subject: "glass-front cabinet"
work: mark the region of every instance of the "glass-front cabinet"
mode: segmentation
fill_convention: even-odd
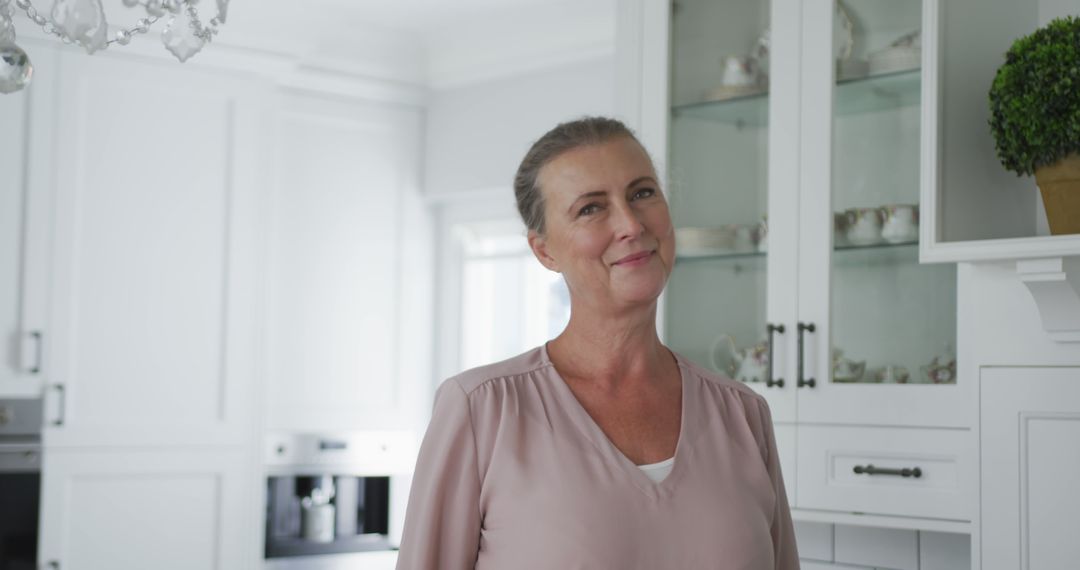
[[[664,338],[676,350],[704,366],[746,383],[768,398],[776,421],[812,424],[965,428],[965,383],[956,374],[956,268],[951,264],[920,264],[920,187],[923,171],[921,119],[924,92],[922,29],[926,16],[923,0],[675,0],[670,9],[666,147],[666,164],[678,256],[664,302]]]

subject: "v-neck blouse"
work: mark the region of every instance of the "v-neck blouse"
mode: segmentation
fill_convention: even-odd
[[[411,487],[397,570],[612,569],[666,570],[689,569],[746,570],[791,570],[799,568],[791,517],[783,483],[769,409],[764,399],[743,384],[699,367],[676,353],[683,389],[680,433],[669,476],[656,483],[612,444],[557,373],[543,345],[511,359],[467,371],[444,382],[437,391],[431,420],[421,446]]]

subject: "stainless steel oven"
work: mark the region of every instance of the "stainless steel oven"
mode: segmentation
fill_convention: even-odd
[[[407,443],[400,434],[392,432],[352,432],[333,434],[282,434],[269,436],[264,456],[266,469],[265,568],[273,570],[356,567],[357,560],[367,553],[386,552],[395,549],[391,539],[392,509],[392,491],[398,479],[395,475],[410,467]]]
[[[0,399],[0,505],[3,505],[0,520],[0,570],[34,570],[37,566],[38,522],[39,518],[41,474],[41,446],[42,404],[40,399]]]

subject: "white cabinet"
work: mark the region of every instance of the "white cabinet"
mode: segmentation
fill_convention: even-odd
[[[754,0],[627,0],[621,3],[620,34],[624,39],[622,90],[641,89],[641,98],[628,108],[643,140],[663,168],[677,234],[677,261],[663,301],[664,341],[696,362],[744,381],[768,399],[780,436],[786,483],[798,516],[852,523],[851,514],[879,516],[873,524],[897,524],[881,517],[905,517],[907,527],[964,531],[974,514],[975,463],[967,404],[974,396],[972,379],[956,376],[957,270],[951,265],[920,265],[920,182],[923,178],[921,123],[925,57],[911,44],[933,4],[917,0]]]
[[[42,474],[41,536],[38,559],[43,568],[70,570],[132,570],[148,568],[182,570],[200,569],[233,570],[255,567],[252,533],[259,532],[248,490],[250,485],[243,477],[248,451],[240,447],[196,451],[175,449],[155,451],[95,450],[67,450],[46,453]]]
[[[0,109],[0,171],[3,181],[0,185],[0,397],[37,397],[41,394],[46,344],[52,339],[46,337],[48,275],[50,255],[48,246],[51,221],[52,178],[47,153],[51,140],[49,107],[54,87],[49,78],[44,76],[22,92],[4,96]],[[35,60],[49,66],[55,54],[44,50]]]
[[[253,174],[259,150],[258,95],[250,80],[197,68],[66,52],[46,71],[58,78],[55,112],[56,151],[51,157],[57,180],[50,327],[48,425],[44,437],[47,446],[241,444],[248,439],[254,421],[257,249],[257,190]]]
[[[1075,485],[1080,466],[1080,368],[1075,367],[984,367],[981,371],[980,438],[982,483],[981,522],[981,569],[988,570],[1058,568],[1073,568],[1080,557],[1080,544],[1076,540],[1076,513],[1080,511],[1080,495]]]
[[[242,74],[146,58],[100,55],[93,57],[64,48],[34,50],[37,65],[25,143],[31,213],[39,193],[49,200],[48,217],[29,216],[27,234],[44,233],[46,268],[33,295],[44,294],[41,324],[45,339],[42,372],[46,401],[39,550],[41,561],[66,569],[214,568],[242,570],[255,567],[259,534],[255,446],[260,394],[256,380],[259,295],[259,201],[257,171],[261,145],[261,108],[266,86]],[[56,55],[43,62],[38,53]]]
[[[402,304],[416,301],[408,292],[412,285],[405,281],[407,244],[409,197],[416,194],[421,123],[417,109],[347,102],[314,94],[284,93],[273,117],[274,166],[270,188],[268,238],[266,369],[269,407],[268,428],[279,431],[410,429],[402,361],[415,358],[404,353],[424,344],[418,339],[403,344],[402,333],[410,309]]]

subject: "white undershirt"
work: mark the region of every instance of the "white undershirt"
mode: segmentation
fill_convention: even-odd
[[[668,476],[671,471],[673,465],[674,457],[657,463],[641,465],[637,466],[652,480],[658,483]]]

